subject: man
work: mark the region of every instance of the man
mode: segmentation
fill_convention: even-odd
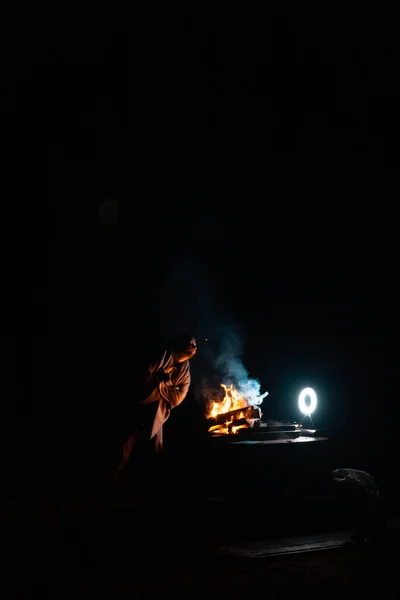
[[[122,458],[114,473],[114,479],[119,480],[135,446],[140,442],[151,440],[155,445],[155,450],[157,454],[161,452],[163,445],[163,426],[171,414],[171,410],[183,402],[187,395],[191,382],[190,360],[194,357],[197,351],[196,339],[192,336],[186,334],[182,334],[172,342],[169,348],[163,352],[156,362],[149,365],[143,383],[142,399],[139,400],[139,409],[136,415],[137,424],[123,445]]]

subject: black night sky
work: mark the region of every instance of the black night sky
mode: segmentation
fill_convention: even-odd
[[[247,371],[269,393],[264,411],[277,419],[298,419],[295,398],[303,385],[315,386],[320,398],[320,426],[335,428],[351,444],[370,449],[371,461],[386,463],[394,451],[391,438],[398,412],[397,312],[398,232],[398,51],[389,32],[390,23],[321,19],[289,14],[244,20],[236,16],[194,19],[161,15],[105,25],[52,27],[45,31],[17,27],[3,40],[4,142],[10,166],[6,171],[19,224],[23,213],[34,219],[22,235],[18,224],[18,272],[10,267],[11,310],[15,324],[3,344],[6,389],[13,401],[6,410],[10,425],[6,437],[10,482],[30,480],[39,486],[74,472],[99,471],[108,458],[135,388],[135,362],[160,338],[176,330],[195,332],[200,348],[192,367],[195,385],[209,367],[210,350],[231,342]],[[198,399],[196,386],[176,421],[193,420]]]

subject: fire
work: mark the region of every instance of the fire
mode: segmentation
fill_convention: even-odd
[[[246,428],[249,426],[243,424],[241,425],[236,425],[238,426],[233,425],[233,420],[231,420],[226,422],[222,425],[219,425],[211,426],[208,431],[209,433],[214,432],[212,433],[229,434],[236,434],[241,429]]]
[[[209,432],[225,434],[235,434],[241,429],[249,427],[249,423],[245,419],[245,414],[239,409],[245,409],[252,406],[249,402],[239,391],[234,388],[233,383],[229,387],[222,383],[221,386],[225,391],[225,395],[222,401],[214,401],[212,404],[208,414],[208,418],[215,418],[219,415],[223,415],[227,413],[225,422],[209,427]],[[233,415],[231,411],[237,411]]]
[[[208,418],[215,417],[220,414],[246,407],[250,406],[248,400],[241,395],[239,391],[234,388],[232,383],[228,388],[225,384],[221,384],[221,386],[225,391],[225,395],[222,401],[214,401],[208,414]]]

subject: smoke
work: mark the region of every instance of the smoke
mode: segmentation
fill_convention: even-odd
[[[220,318],[218,327],[214,332],[208,343],[203,356],[207,362],[205,371],[202,375],[199,393],[209,406],[212,402],[224,399],[225,392],[221,386],[222,383],[228,387],[232,384],[237,391],[253,406],[260,406],[269,392],[261,393],[261,385],[258,380],[249,376],[242,357],[244,349],[245,336],[240,327],[234,320],[228,323],[225,316],[225,324]]]
[[[261,389],[261,385],[259,381],[253,378],[250,378],[247,370],[240,356],[242,349],[241,339],[239,338],[232,329],[222,340],[221,352],[216,361],[216,368],[222,378],[222,382],[226,385],[233,384],[236,389],[254,406],[260,406],[269,392],[260,393]]]
[[[158,312],[164,331],[169,336],[171,332],[188,332],[196,337],[199,350],[191,362],[192,378],[192,391],[198,401],[207,403],[223,398],[224,391],[220,384],[232,385],[253,405],[258,407],[269,393],[260,394],[260,381],[250,377],[243,361],[245,334],[241,326],[230,313],[226,305],[226,299],[221,299],[214,277],[205,264],[198,259],[186,257],[175,261],[166,276],[159,298]]]

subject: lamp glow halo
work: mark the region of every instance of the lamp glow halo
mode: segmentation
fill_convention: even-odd
[[[307,416],[314,412],[317,406],[317,396],[315,392],[312,388],[306,388],[301,391],[298,400],[298,405],[300,410]],[[310,402],[306,404],[306,398],[309,398]]]

